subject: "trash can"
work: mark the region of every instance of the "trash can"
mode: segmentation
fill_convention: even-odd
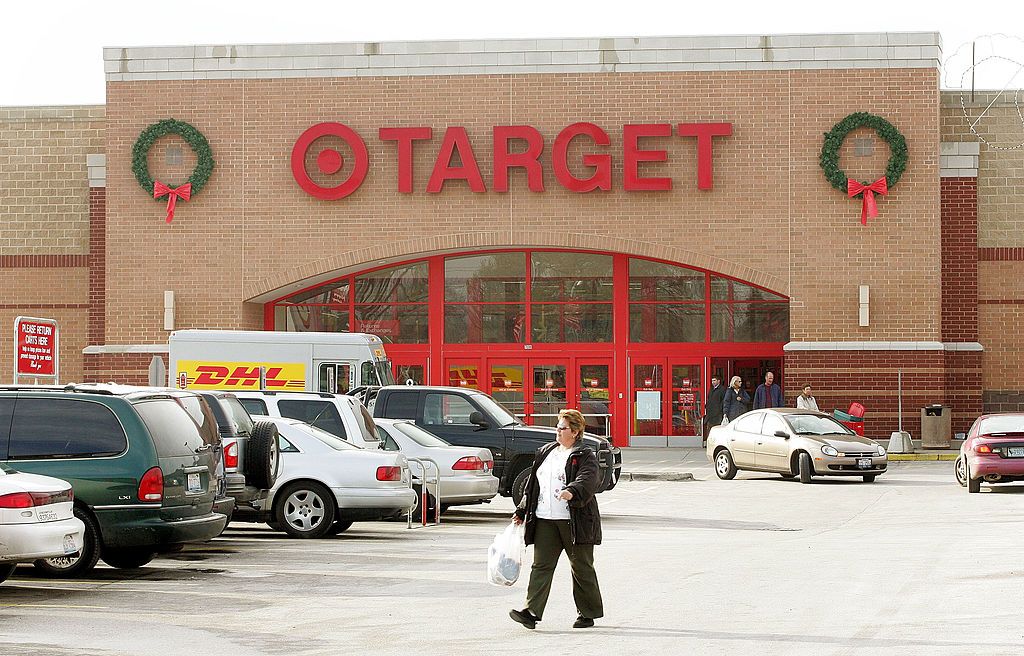
[[[951,447],[952,430],[951,425],[951,413],[949,407],[945,407],[940,404],[933,404],[921,409],[921,447],[926,448],[938,448],[947,449]]]

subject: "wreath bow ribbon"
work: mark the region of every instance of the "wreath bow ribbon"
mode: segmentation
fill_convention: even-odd
[[[878,211],[874,194],[888,195],[887,178],[884,176],[869,185],[865,185],[855,180],[849,179],[847,183],[848,197],[852,198],[859,194],[863,194],[862,199],[862,212],[861,219],[862,225],[866,225],[868,217],[877,217]]]
[[[153,196],[155,199],[167,195],[168,199],[166,223],[171,223],[173,218],[177,199],[180,198],[185,201],[190,200],[192,183],[186,183],[176,188],[172,188],[158,181],[154,181],[154,185]]]

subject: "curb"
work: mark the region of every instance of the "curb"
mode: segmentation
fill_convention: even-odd
[[[680,481],[690,481],[695,480],[692,473],[684,472],[660,472],[656,473],[634,472],[622,473],[620,481],[671,481],[675,482]]]
[[[937,453],[921,453],[899,454],[888,453],[886,458],[890,461],[955,461],[959,454]]]

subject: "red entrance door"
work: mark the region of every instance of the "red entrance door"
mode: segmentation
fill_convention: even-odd
[[[701,432],[701,411],[702,385],[701,366],[697,361],[669,358],[639,357],[632,359],[630,367],[630,399],[631,413],[630,430],[631,444],[642,445],[669,445],[681,443],[671,438],[699,436]]]

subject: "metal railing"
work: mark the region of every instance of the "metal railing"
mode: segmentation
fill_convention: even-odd
[[[434,526],[440,525],[441,493],[440,483],[441,479],[440,468],[438,464],[434,459],[427,457],[417,457],[407,456],[407,460],[410,464],[415,462],[420,468],[420,483],[421,487],[419,504],[422,526],[428,526],[429,492],[429,472],[426,463],[433,465],[435,472],[434,481],[435,511]],[[414,506],[410,506],[407,515],[407,529],[413,528],[413,521],[412,517]],[[410,489],[414,489],[416,479],[411,466],[409,484]]]

